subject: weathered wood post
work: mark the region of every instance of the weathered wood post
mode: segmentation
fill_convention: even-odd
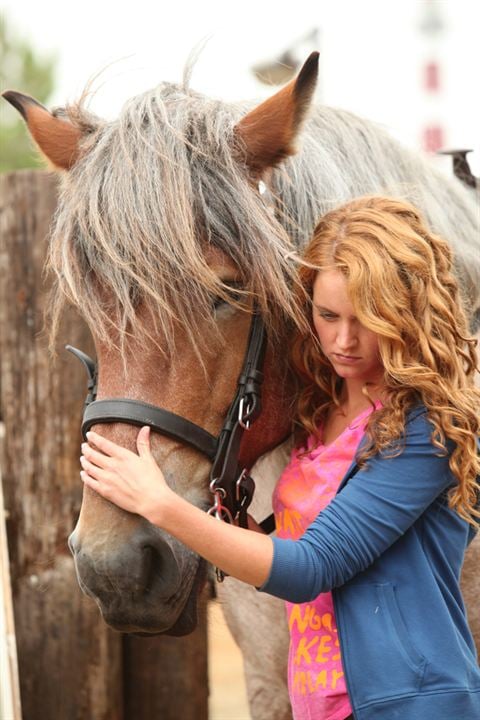
[[[5,428],[1,460],[8,533],[22,703],[24,720],[148,720],[206,719],[207,713],[206,635],[205,622],[192,638],[178,640],[167,638],[125,638],[104,625],[96,605],[80,592],[66,540],[75,524],[81,501],[82,488],[79,476],[80,415],[86,390],[85,377],[73,359],[61,351],[54,363],[49,355],[43,324],[48,282],[43,276],[48,231],[56,203],[56,180],[47,173],[26,171],[0,177],[0,351],[1,383],[0,412]],[[92,346],[87,327],[72,310],[66,311],[64,336],[60,338],[59,351],[67,341],[92,353]]]
[[[9,718],[13,720],[21,720],[22,717],[15,632],[10,577],[8,551],[5,522],[5,514],[3,498],[3,490],[0,471],[0,587],[1,591],[0,606],[0,718]]]
[[[121,640],[103,625],[95,608],[79,591],[66,541],[80,507],[81,489],[78,480],[79,413],[84,392],[84,380],[67,358],[60,355],[54,365],[48,353],[43,321],[47,289],[41,278],[46,252],[46,238],[56,202],[55,179],[45,173],[24,172],[5,175],[1,179],[0,326],[1,413],[5,428],[2,463],[17,641],[23,715],[28,720],[64,718],[121,718]],[[68,330],[73,343],[88,347],[91,343],[87,329],[71,312],[68,316]]]

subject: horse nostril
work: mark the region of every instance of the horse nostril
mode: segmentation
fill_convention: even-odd
[[[105,612],[120,612],[119,608],[133,608],[136,603],[145,608],[158,602],[167,602],[181,594],[183,586],[177,557],[171,542],[160,536],[159,532],[149,527],[142,527],[128,537],[128,542],[118,543],[115,535],[109,536],[85,537],[83,533],[72,532],[67,542],[73,555],[79,583],[84,592],[98,601]]]
[[[140,594],[148,590],[151,581],[152,565],[153,551],[151,547],[142,547],[135,563],[132,561],[130,570],[131,590],[134,596]]]

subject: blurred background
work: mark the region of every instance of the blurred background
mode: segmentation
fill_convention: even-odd
[[[451,160],[435,154],[441,149],[471,148],[470,165],[475,175],[480,176],[480,95],[478,91],[480,6],[479,0],[297,0],[293,3],[245,0],[241,3],[199,0],[153,3],[142,0],[122,4],[111,0],[84,0],[80,3],[51,0],[3,0],[0,18],[0,91],[9,88],[31,94],[50,108],[76,99],[90,80],[94,79],[90,110],[106,118],[114,118],[124,101],[164,80],[181,82],[184,65],[192,52],[199,53],[190,84],[198,92],[228,100],[266,97],[292,78],[312,49],[320,51],[320,80],[316,101],[348,110],[378,122],[408,146],[430,153],[445,172],[451,173]],[[217,720],[246,720],[248,716],[243,686],[232,687],[231,676],[241,677],[241,659],[224,627],[217,605],[212,604],[210,622],[211,717]],[[39,165],[19,116],[6,102],[0,102],[0,171]]]
[[[269,0],[232,3],[216,0],[179,0],[170,3],[139,0],[131,3],[85,0],[79,4],[49,0],[39,3],[28,0],[3,0],[0,31],[2,86],[30,93],[49,106],[61,105],[78,97],[89,80],[97,75],[90,109],[107,118],[114,118],[124,101],[164,80],[181,81],[184,65],[191,52],[203,45],[190,85],[197,91],[228,100],[266,97],[290,78],[313,49],[321,51],[318,102],[344,108],[380,123],[407,145],[433,153],[442,148],[472,148],[471,166],[477,176],[480,172],[480,95],[478,91],[478,29],[480,25],[480,3],[476,0],[306,0],[280,3]],[[19,156],[19,143],[27,142],[16,112],[1,102],[2,144],[2,168],[33,163],[34,153],[25,146],[25,155]],[[13,137],[17,150],[10,154]],[[450,168],[446,159],[437,161]]]

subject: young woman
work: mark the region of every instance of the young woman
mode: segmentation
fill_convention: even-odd
[[[318,225],[298,272],[306,294],[305,311],[311,318],[311,334],[295,337],[292,349],[293,364],[300,382],[296,419],[296,447],[275,491],[274,504],[278,531],[275,538],[218,522],[170,491],[149,450],[149,428],[141,428],[137,438],[138,456],[91,432],[82,448],[82,480],[105,498],[165,529],[227,573],[286,600],[291,634],[289,685],[295,719],[342,720],[350,716],[360,720],[478,720],[480,716],[480,673],[458,583],[464,552],[476,529],[478,486],[479,391],[474,388],[475,340],[469,338],[447,244],[429,232],[414,206],[380,196],[358,199],[326,215]]]

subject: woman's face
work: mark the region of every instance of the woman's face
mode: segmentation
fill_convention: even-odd
[[[383,375],[383,368],[379,354],[377,334],[363,326],[355,316],[353,307],[347,292],[346,278],[338,269],[318,272],[313,287],[313,323],[324,353],[340,378],[376,383],[380,381]]]

